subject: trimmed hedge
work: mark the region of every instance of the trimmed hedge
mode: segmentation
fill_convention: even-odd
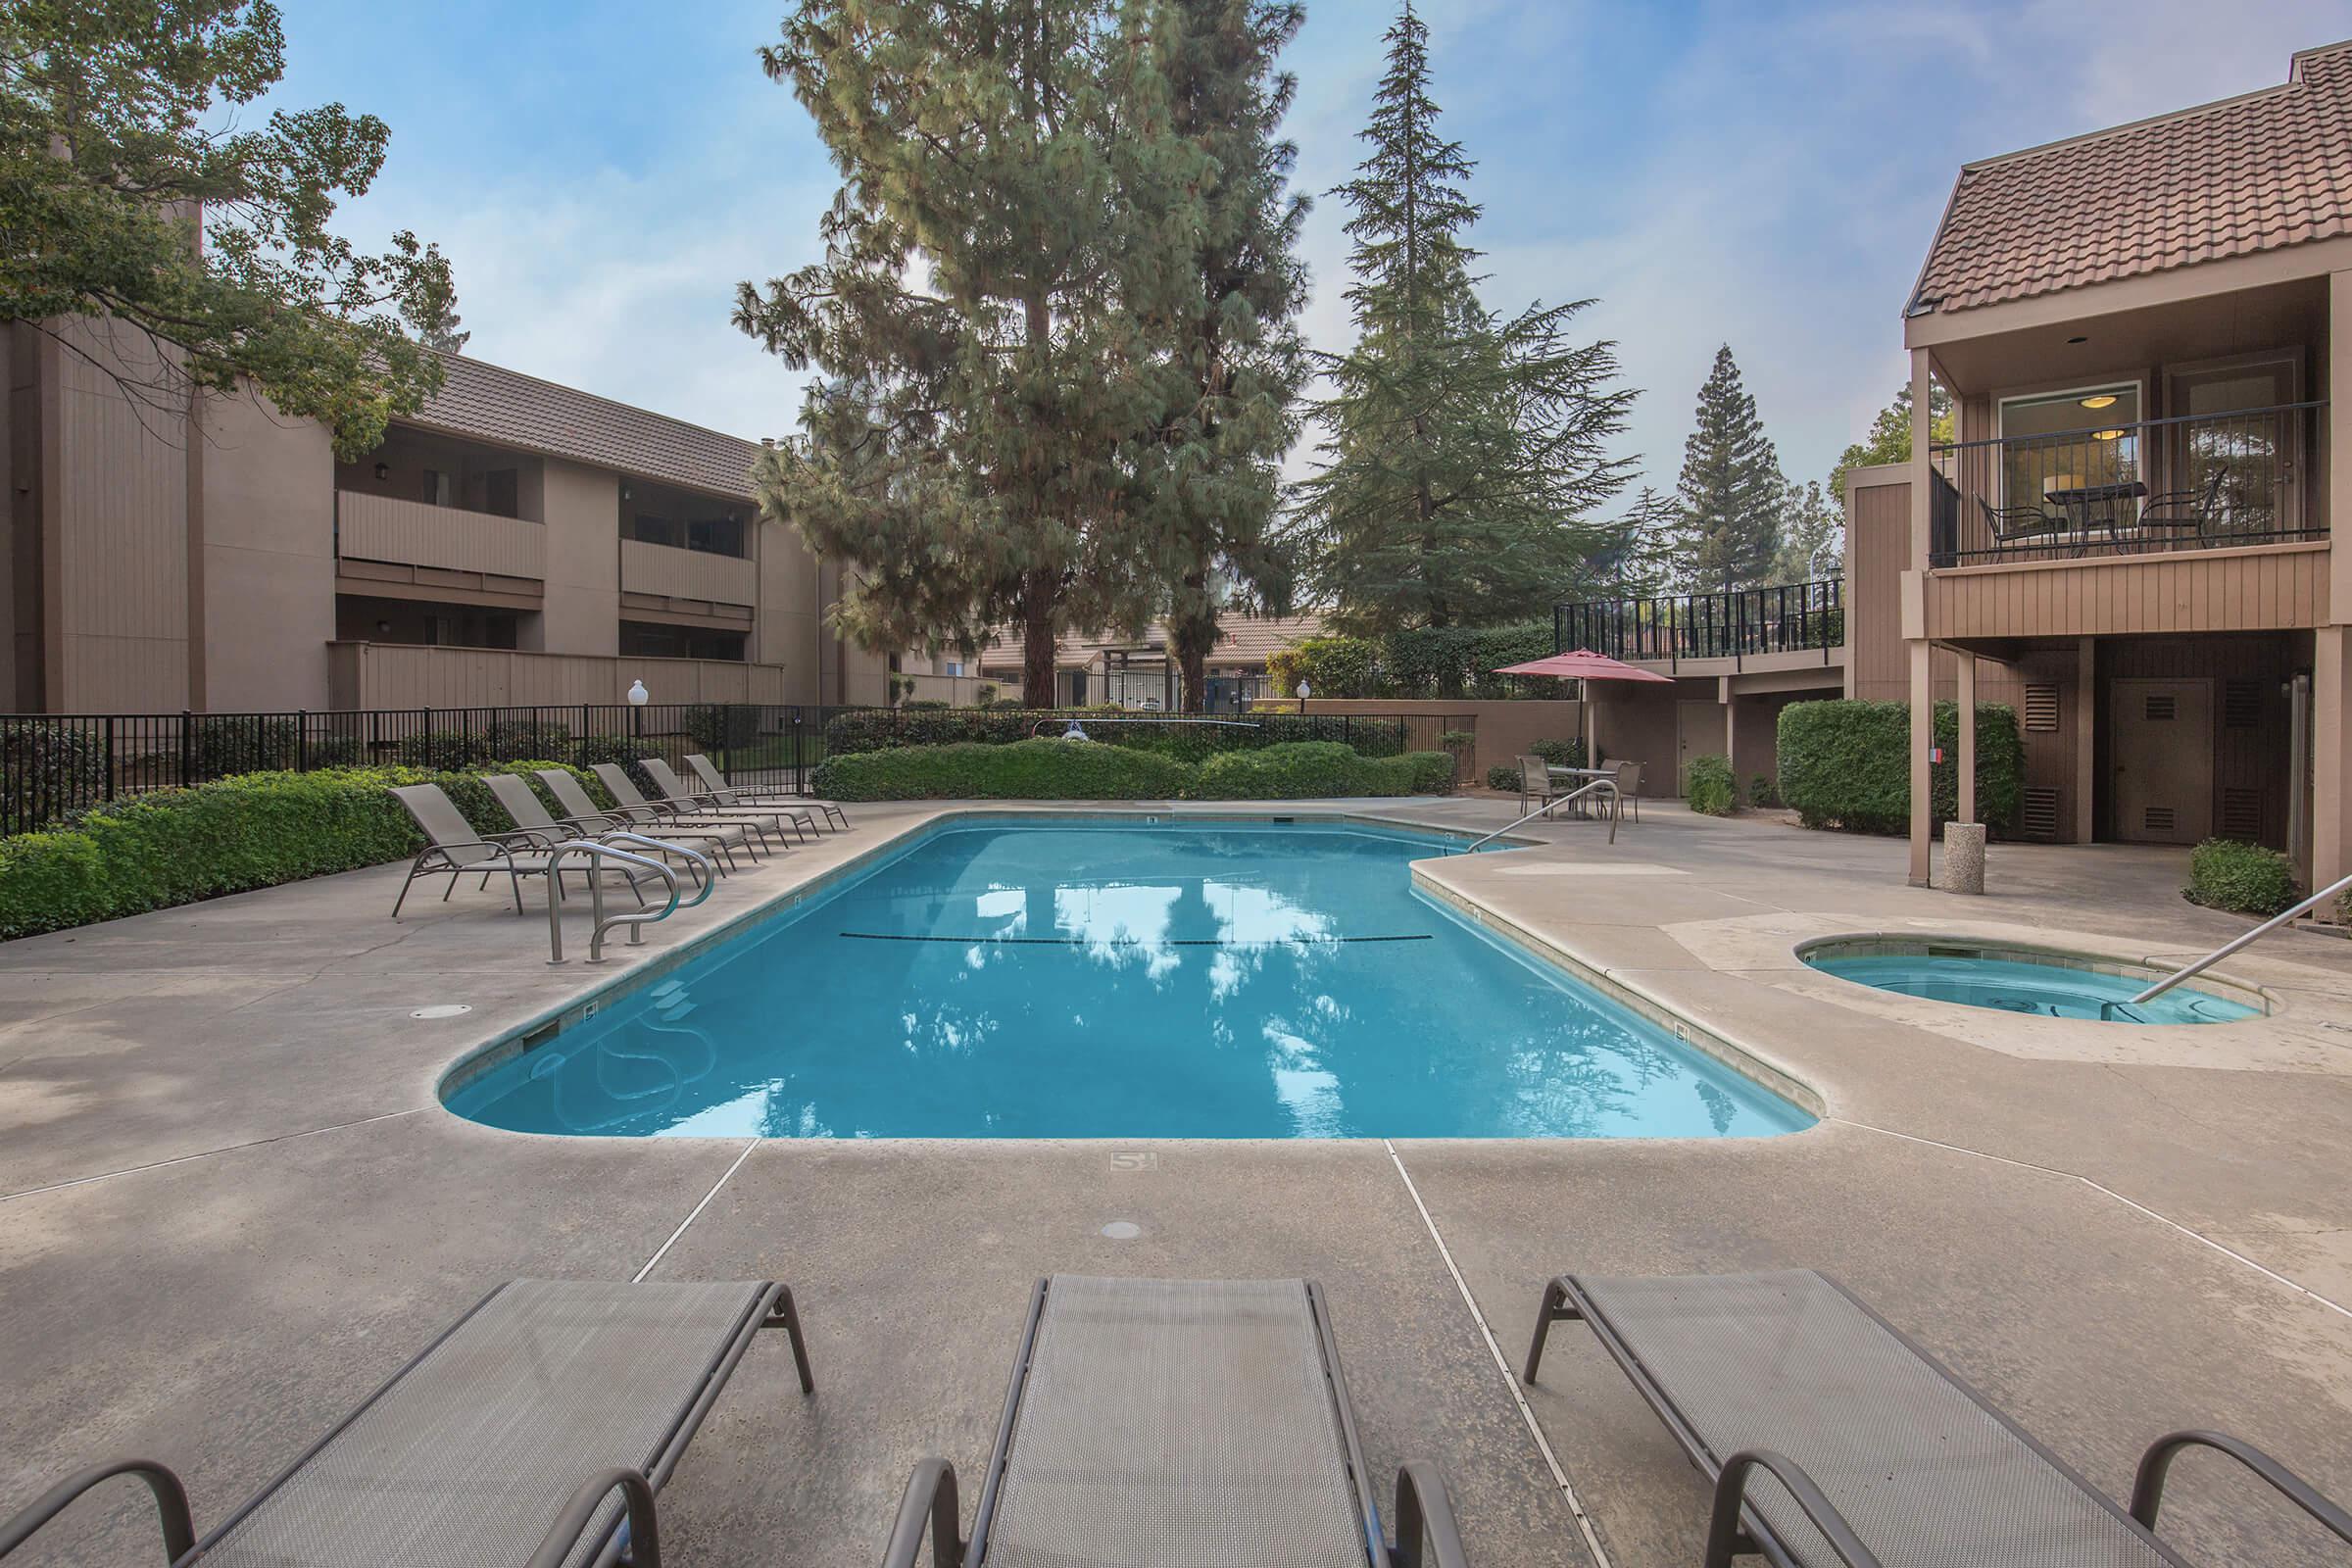
[[[1728,817],[1736,806],[1736,782],[1729,759],[1718,755],[1703,755],[1689,759],[1686,770],[1686,804],[1695,813]]]
[[[1012,744],[1034,738],[1055,739],[1072,719],[1084,727],[1092,718],[1118,718],[1121,722],[1097,724],[1088,732],[1095,741],[1117,747],[1152,751],[1181,760],[1199,762],[1214,755],[1307,740],[1343,741],[1364,756],[1396,756],[1405,751],[1405,726],[1402,721],[1345,715],[1252,713],[1246,724],[1210,724],[1177,721],[1155,722],[1116,708],[1068,710],[1020,709],[859,710],[837,714],[824,725],[827,756],[845,756],[894,748],[965,744]],[[1034,735],[1041,721],[1049,721],[1045,736]]]
[[[1779,795],[1808,828],[1838,827],[1862,833],[1900,834],[1908,831],[1910,805],[1910,716],[1907,703],[1833,700],[1792,704],[1782,710],[1778,730]],[[1990,829],[2007,829],[2015,824],[2022,792],[2023,749],[2015,710],[2006,704],[1983,703],[1976,713],[1978,814]],[[1956,816],[1958,705],[1945,701],[1935,706],[1936,744],[1943,748],[1945,760],[1933,768],[1931,808],[1937,827]]]
[[[1036,738],[1004,745],[968,744],[906,747],[829,757],[811,775],[811,788],[820,796],[847,801],[942,799],[1113,800],[1153,799],[1243,800],[1444,793],[1452,784],[1456,762],[1447,753],[1416,753],[1370,759],[1337,742],[1297,742],[1215,755],[1199,765],[1144,748]]]
[[[1554,629],[1549,621],[1532,621],[1509,626],[1414,628],[1371,638],[1331,635],[1306,639],[1268,658],[1268,683],[1276,693],[1289,695],[1303,678],[1315,694],[1335,698],[1502,698],[1518,694],[1510,678],[1492,674],[1498,667],[1552,656]]]
[[[2264,916],[2279,913],[2297,901],[2299,893],[2293,869],[2284,854],[2254,844],[2208,838],[2191,850],[2190,879],[2182,894],[2189,902],[2218,909]]]
[[[389,789],[409,783],[439,782],[477,832],[508,831],[514,825],[477,773],[446,773],[394,767],[251,773],[200,785],[125,798],[91,810],[68,827],[0,839],[0,939],[57,930],[319,875],[399,860],[416,853],[424,841]],[[557,763],[520,760],[489,771],[524,772]],[[581,781],[600,802],[609,799],[591,774]]]

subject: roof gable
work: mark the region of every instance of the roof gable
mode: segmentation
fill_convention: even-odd
[[[2299,53],[2284,85],[1963,167],[1921,276],[1909,313],[1956,312],[2352,233],[2352,40]]]

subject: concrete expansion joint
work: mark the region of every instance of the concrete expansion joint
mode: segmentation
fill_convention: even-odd
[[[1959,1153],[2015,1168],[2076,1182],[2229,1258],[2292,1293],[2347,1319],[2352,1319],[2352,1308],[2277,1271],[2190,1226],[2184,1224],[2083,1174],[2059,1167],[2000,1155],[1961,1145],[1840,1117],[1825,1116],[1822,1120],[1895,1139]]]
[[[303,1139],[410,1116],[429,1107],[416,1105],[407,1109],[267,1138],[255,1139],[168,1158],[21,1190],[0,1195],[0,1202],[79,1187],[102,1181],[172,1167],[235,1152]]]

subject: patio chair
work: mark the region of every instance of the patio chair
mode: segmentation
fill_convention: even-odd
[[[645,795],[621,765],[612,763],[595,763],[593,769],[622,810],[651,809],[664,824],[679,826],[732,826],[748,828],[772,850],[775,846],[768,833],[782,830],[775,813],[731,811],[714,808],[694,808],[674,800],[655,800]],[[808,837],[804,828],[802,838]]]
[[[1521,781],[1519,808],[1524,816],[1530,809],[1529,803],[1532,798],[1546,807],[1566,793],[1555,788],[1550,778],[1546,762],[1541,758],[1523,755],[1517,759]]]
[[[784,823],[790,821],[805,840],[812,836],[817,824],[813,813],[797,808],[770,804],[755,807],[720,804],[709,791],[695,789],[677,774],[663,759],[646,757],[639,764],[667,802],[680,809],[714,814],[726,819],[760,819],[770,824],[780,835]]]
[[[2196,488],[2164,492],[2148,497],[2139,514],[2138,526],[2143,536],[2161,530],[2170,532],[2176,547],[2181,543],[2209,544],[2224,533],[2222,525],[2229,519],[2221,505],[2227,470],[2218,464],[2209,469],[2204,484]]]
[[[1396,1478],[1396,1544],[1385,1541],[1323,1294],[1300,1280],[1186,1281],[1054,1276],[1036,1287],[967,1542],[961,1538],[955,1468],[933,1457],[915,1466],[885,1551],[884,1568],[911,1568],[928,1528],[934,1568],[980,1560],[992,1568],[1134,1568],[1162,1563],[1198,1568],[1398,1568],[1428,1560],[1442,1568],[1465,1563],[1444,1484],[1434,1465],[1406,1463]]]
[[[520,881],[527,876],[547,877],[552,863],[545,835],[528,829],[479,836],[437,784],[395,786],[391,792],[427,837],[428,845],[414,858],[391,912],[396,919],[410,888],[419,876],[448,875],[451,880],[442,897],[446,903],[462,875],[480,873],[485,891],[492,875],[509,875],[517,916],[524,914]],[[615,864],[608,869],[623,876],[642,905],[645,897],[638,885],[639,871]],[[549,898],[561,900],[561,887],[551,879]]]
[[[660,811],[652,807],[606,809],[598,807],[573,773],[564,768],[537,769],[537,775],[566,814],[563,819],[585,829],[629,833],[700,848],[706,856],[725,852],[732,865],[732,853],[738,850],[757,861],[758,851],[745,825],[716,823],[698,827],[665,825]]]
[[[2076,544],[2078,530],[2073,519],[2062,514],[2054,514],[2037,506],[2015,506],[1995,508],[1980,495],[1975,499],[1988,530],[1993,552],[1996,557],[2005,549]]]
[[[2145,1450],[2129,1513],[2111,1501],[1840,1285],[1816,1271],[1608,1279],[1563,1275],[1546,1288],[1523,1376],[1534,1384],[1552,1321],[1583,1320],[1715,1489],[1704,1568],[1726,1568],[1735,1553],[1760,1553],[1779,1568],[1877,1568],[1881,1563],[1957,1568],[1998,1562],[2005,1568],[2188,1568],[2154,1533],[2168,1465],[2184,1446],[2212,1447],[2236,1460],[2325,1527],[2352,1544],[2352,1516],[2250,1446],[2213,1432],[2174,1432]]]
[[[22,1544],[83,1494],[114,1475],[135,1475],[155,1493],[169,1561],[276,1564],[291,1568],[395,1561],[556,1565],[611,1562],[624,1553],[632,1568],[658,1568],[661,1547],[654,1500],[758,1333],[780,1326],[788,1333],[804,1394],[813,1392],[803,1335],[789,1289],[779,1284],[546,1282],[522,1280],[492,1292],[258,1494],[198,1542],[184,1487],[166,1465],[140,1457],[93,1467],[65,1480],[0,1528],[0,1558]]]
[[[516,774],[485,774],[485,782],[515,823],[518,832],[532,834],[550,852],[565,841],[585,838],[600,842],[612,842],[615,848],[629,848],[661,854],[665,850],[644,842],[653,835],[601,826],[588,828],[577,821],[558,819],[550,813],[528,782]],[[709,863],[722,872],[733,869],[732,858],[723,845],[711,847]],[[699,884],[701,874],[692,872],[693,861],[686,862]]]
[[[688,754],[684,760],[697,778],[706,786],[715,803],[721,805],[755,805],[769,803],[800,807],[820,814],[830,826],[847,829],[850,824],[839,804],[797,795],[777,789],[761,789],[729,784],[724,775],[705,754]]]
[[[1615,781],[1618,792],[1617,808],[1621,814],[1627,805],[1631,804],[1634,819],[1638,824],[1640,818],[1640,792],[1643,764],[1637,761],[1620,760],[1615,766]]]

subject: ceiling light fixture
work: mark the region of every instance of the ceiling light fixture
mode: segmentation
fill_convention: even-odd
[[[2117,395],[2109,394],[2100,394],[2081,399],[2081,406],[2086,409],[2097,410],[2114,406],[2118,401]]]
[[[2120,429],[2104,429],[2093,432],[2093,439],[2105,442],[2110,442],[2122,439],[2126,432]]]

